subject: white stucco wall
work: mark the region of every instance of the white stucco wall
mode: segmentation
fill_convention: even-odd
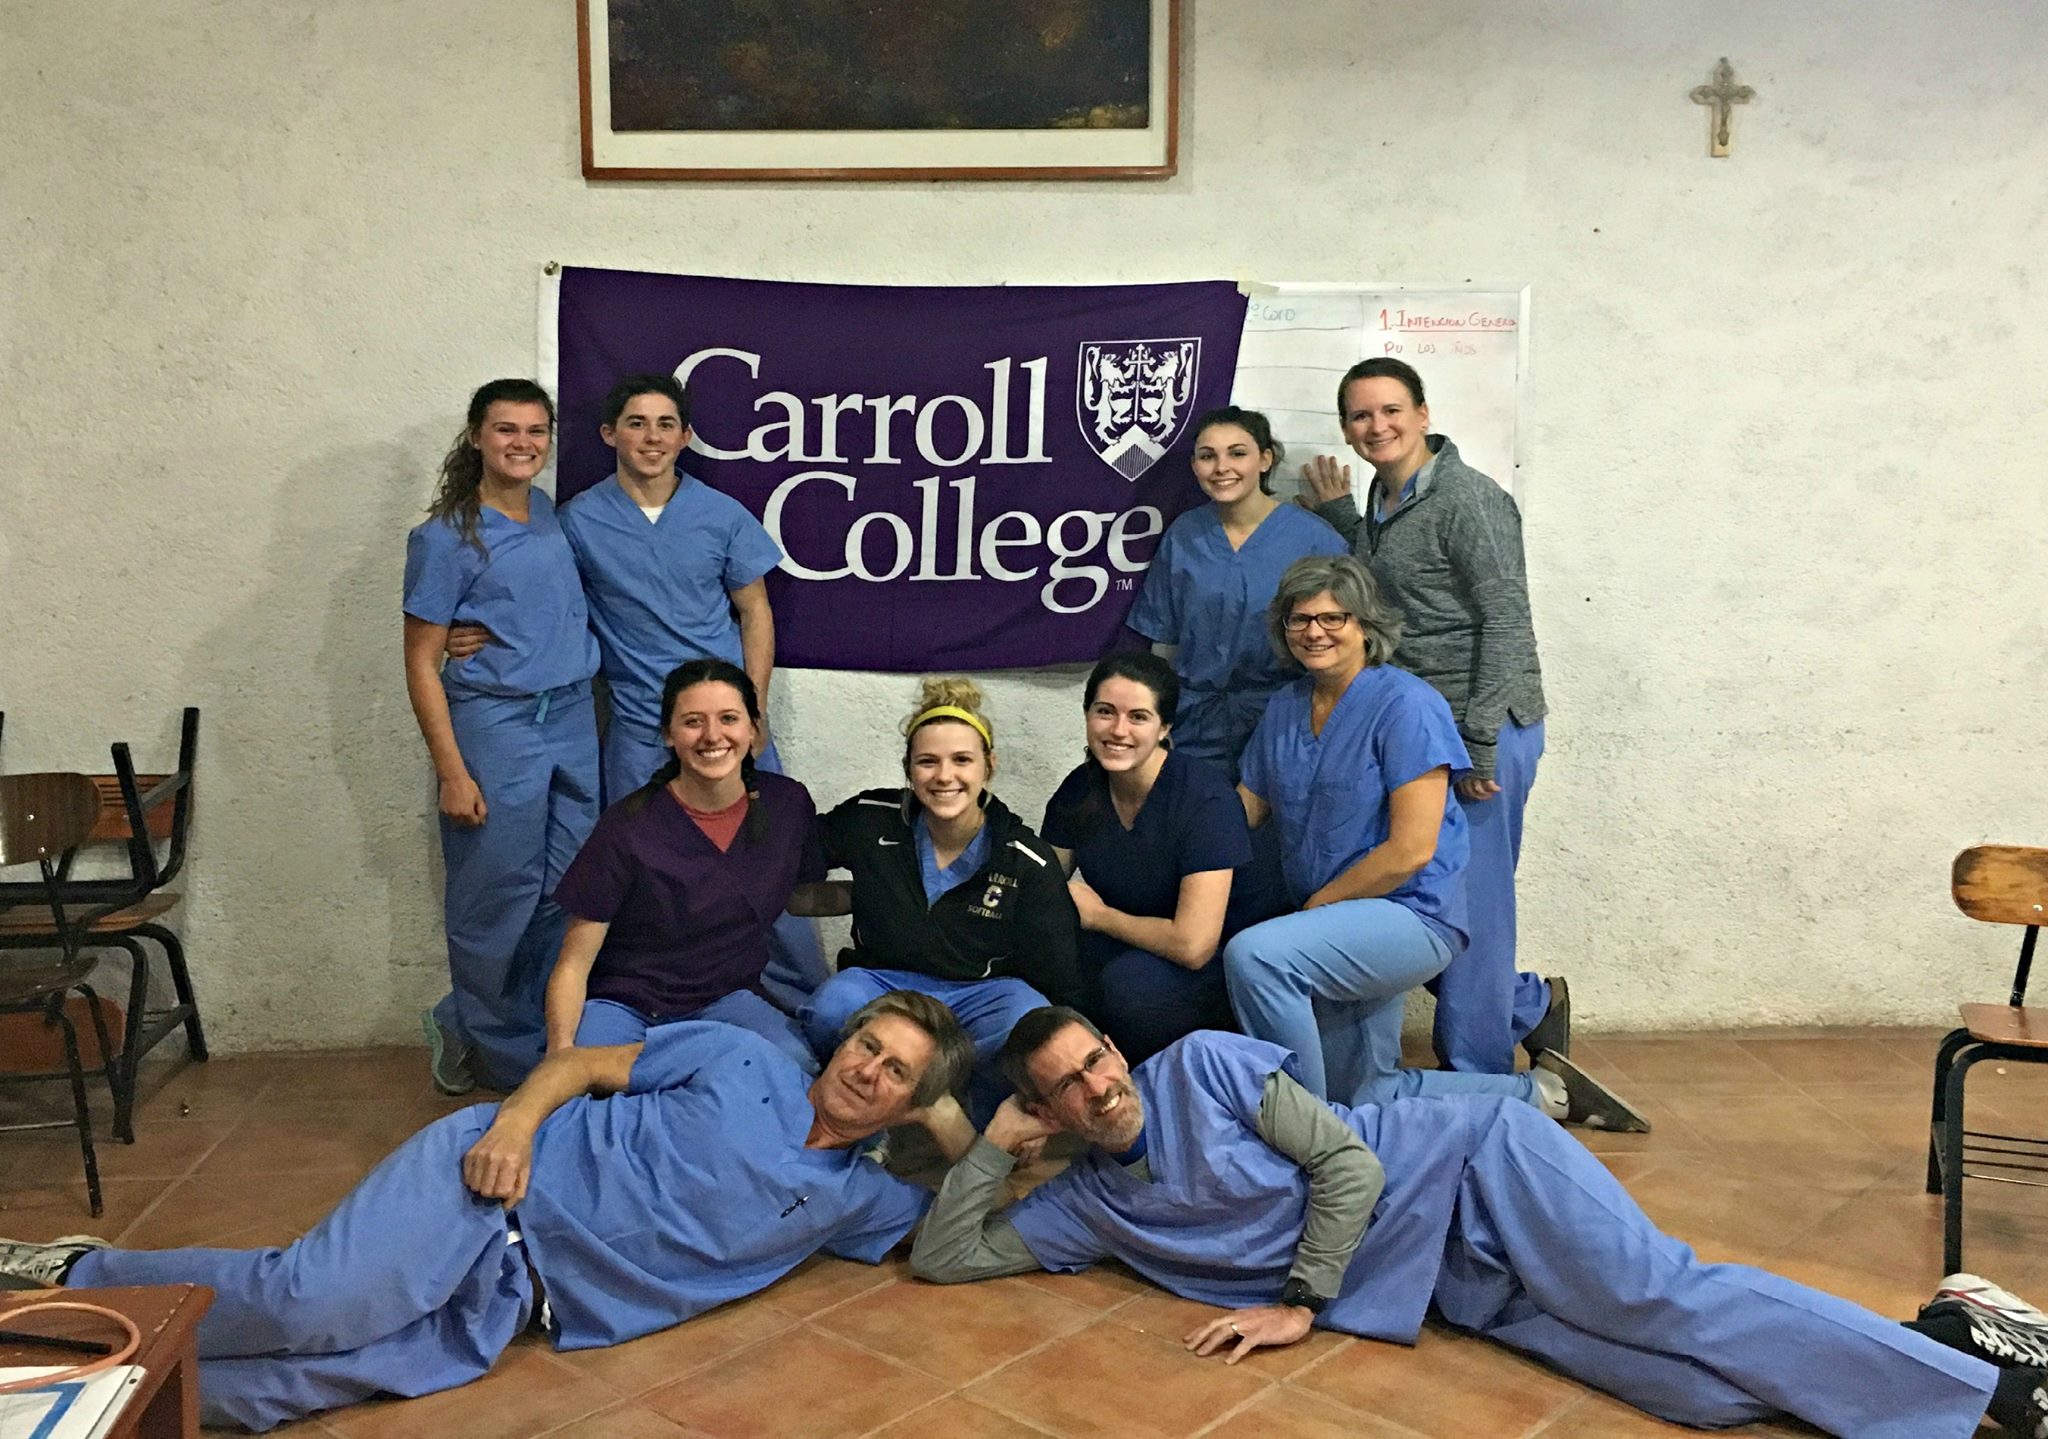
[[[545,0],[213,0],[181,5],[0,0],[0,689],[7,768],[102,767],[108,738],[168,756],[179,704],[204,706],[203,801],[184,927],[220,1048],[404,1038],[442,969],[429,773],[401,688],[396,601],[402,545],[471,385],[532,368],[534,273],[544,260],[767,277],[880,282],[1108,281],[1223,276],[1533,282],[1527,546],[1554,719],[1523,866],[1525,956],[1571,973],[1586,1027],[1936,1019],[1954,995],[1999,993],[2009,944],[1948,908],[1946,859],[1977,840],[2048,841],[2047,352],[2040,287],[2048,211],[2048,8],[2034,3],[1425,3],[1189,0],[1181,174],[1154,184],[587,184],[578,177],[573,6]],[[889,776],[907,679],[804,673],[779,684],[773,715],[791,766],[825,802]],[[1033,815],[1079,745],[1071,675],[992,678],[1011,801]],[[1733,158],[1705,158],[1705,114],[1685,97],[1724,53],[1760,96],[1737,115]]]

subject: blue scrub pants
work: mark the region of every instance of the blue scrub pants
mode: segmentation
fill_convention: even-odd
[[[1400,1068],[1404,993],[1440,973],[1451,958],[1447,942],[1407,908],[1391,900],[1375,898],[1339,902],[1269,920],[1241,931],[1225,948],[1223,959],[1230,1000],[1245,1034],[1282,1045],[1298,1055],[1303,1085],[1319,1097],[1355,1105],[1390,1102],[1401,1097],[1495,1095],[1539,1104],[1535,1082],[1526,1075],[1469,1074]]]
[[[829,975],[815,921],[785,913],[776,920],[772,930],[769,963],[762,979],[762,989],[775,1003],[793,1016]],[[605,803],[609,805],[646,784],[671,756],[660,731],[621,718],[615,711],[605,736],[603,758]],[[761,771],[785,774],[772,738],[756,762]]]
[[[439,822],[445,868],[445,916],[452,991],[433,1010],[441,1026],[472,1045],[475,1077],[494,1088],[511,1090],[537,1065],[545,1049],[543,994],[566,928],[566,915],[550,897],[598,817],[598,757],[591,689],[586,681],[538,696],[450,698],[449,709],[458,747],[488,806],[483,826]]]
[[[1516,876],[1522,839],[1524,811],[1544,747],[1544,723],[1522,726],[1509,720],[1498,734],[1495,778],[1502,792],[1484,801],[1459,800],[1468,824],[1470,855],[1464,875],[1468,904],[1470,943],[1429,987],[1437,999],[1433,1038],[1436,1054],[1447,1069],[1486,1074],[1513,1074],[1516,1046],[1542,1018],[1549,1004],[1549,986],[1540,975],[1516,970]]]
[[[726,1023],[761,1035],[811,1077],[819,1073],[819,1064],[796,1021],[753,991],[739,990],[722,996],[694,1012],[652,1019],[631,1006],[604,999],[587,999],[573,1040],[579,1048],[644,1043],[651,1029],[683,1020]]]
[[[1136,1065],[1196,1029],[1234,1030],[1235,1026],[1220,955],[1200,970],[1191,970],[1155,954],[1137,948],[1118,948],[1100,969],[1100,1021],[1130,1065]]]
[[[202,1284],[214,1290],[214,1302],[197,1329],[202,1422],[260,1430],[381,1393],[411,1397],[456,1386],[481,1376],[526,1324],[534,1297],[522,1250],[508,1242],[508,1214],[498,1202],[479,1198],[461,1184],[459,1161],[495,1117],[496,1106],[478,1104],[430,1124],[390,1155],[307,1235],[284,1249],[97,1250],[80,1257],[66,1281],[72,1287]]]
[[[967,1109],[979,1128],[1012,1091],[995,1060],[1019,1018],[1050,1002],[1033,987],[1015,978],[1002,977],[971,981],[946,980],[914,972],[855,966],[839,972],[818,989],[797,1016],[818,1058],[827,1059],[839,1043],[847,1019],[867,1002],[893,990],[913,990],[939,999],[950,1008],[974,1044],[976,1061],[970,1082]]]
[[[623,717],[614,705],[604,737],[602,761],[603,796],[606,808],[649,783],[671,756],[659,727],[640,725]]]
[[[1172,747],[1184,756],[1203,760],[1227,775],[1234,784],[1240,779],[1240,759],[1271,697],[1271,691],[1195,692],[1184,690],[1172,734]]]
[[[1657,1229],[1608,1169],[1556,1125],[1524,1107],[1503,1103],[1483,1133],[1462,1177],[1434,1299],[1446,1321],[1528,1353],[1653,1415],[1681,1424],[1715,1429],[1789,1414],[1831,1434],[1867,1439],[1960,1439],[1975,1434],[1996,1383],[1997,1368],[1844,1300],[1745,1265],[1701,1263],[1688,1246]]]

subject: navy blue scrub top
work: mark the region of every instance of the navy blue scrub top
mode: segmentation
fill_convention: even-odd
[[[1049,802],[1041,834],[1050,844],[1074,852],[1077,869],[1108,906],[1133,916],[1172,919],[1177,907],[1181,882],[1186,875],[1222,869],[1235,871],[1222,939],[1275,913],[1274,899],[1254,877],[1252,842],[1241,802],[1227,777],[1214,766],[1169,751],[1152,790],[1128,831],[1117,816],[1107,790],[1107,775],[1089,762],[1070,772]],[[1122,943],[1090,932],[1082,938],[1093,949],[1105,941],[1120,950]],[[1091,790],[1096,794],[1098,819],[1089,828],[1088,801]]]

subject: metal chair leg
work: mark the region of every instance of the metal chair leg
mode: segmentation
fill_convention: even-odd
[[[119,1058],[112,1045],[110,1031],[106,1022],[103,1003],[95,988],[90,983],[82,982],[73,987],[86,999],[101,1059],[96,1071],[107,1081],[116,1116],[116,1137],[120,1138],[120,1116],[123,1105],[123,1087],[120,1073]],[[131,1136],[124,1142],[133,1142]]]
[[[177,1000],[188,1011],[184,1021],[190,1057],[203,1063],[210,1057],[201,1019],[181,940],[169,928],[153,923],[135,925],[134,933],[152,938],[163,947]]]
[[[1969,1029],[1959,1028],[1946,1035],[1939,1046],[1935,1062],[1931,1112],[1926,1193],[1943,1193],[1942,1174],[1942,1138],[1945,1120],[1945,1085],[1957,1053],[1971,1042]]]
[[[115,1098],[114,1133],[118,1140],[134,1143],[133,1115],[144,1032],[148,1027],[149,953],[137,941],[124,935],[111,940],[129,955],[131,967],[127,1020],[119,1062],[119,1077]]]
[[[62,1007],[62,995],[60,991],[49,1011],[62,1030],[74,1104],[74,1109],[87,1181],[91,1216],[97,1219],[104,1212],[101,1184],[92,1134],[83,1067],[75,1029]]]
[[[1962,1271],[1963,1233],[1962,1198],[1965,1096],[1967,1072],[1983,1055],[1982,1050],[1965,1046],[1955,1057],[1944,1086],[1943,1103],[1943,1193],[1944,1275]]]

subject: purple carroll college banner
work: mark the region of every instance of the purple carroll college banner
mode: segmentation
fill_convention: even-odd
[[[639,371],[673,373],[690,387],[695,435],[681,467],[747,506],[784,550],[784,564],[768,577],[781,665],[904,672],[1030,666],[1095,659],[1115,639],[1165,524],[1202,499],[1190,476],[1191,419],[1229,397],[1246,302],[1231,282],[1085,287],[906,287],[787,283],[565,267],[554,304],[559,407],[558,497],[565,500],[612,473],[615,457],[598,435],[600,401],[617,376]]]

